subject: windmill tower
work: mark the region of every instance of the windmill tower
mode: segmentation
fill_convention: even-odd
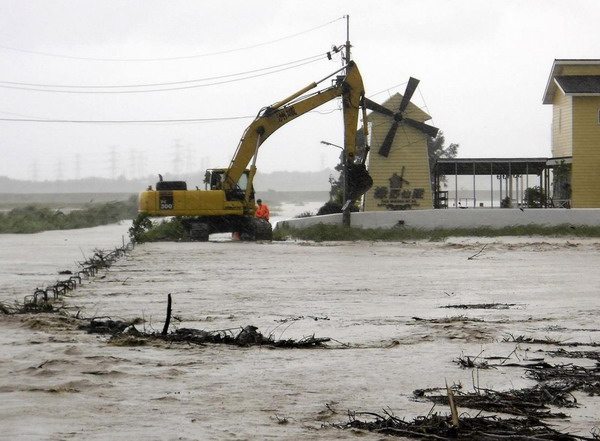
[[[373,186],[364,196],[364,211],[379,211],[429,209],[433,208],[427,142],[427,137],[436,137],[438,129],[423,122],[432,118],[410,101],[420,81],[411,77],[409,81],[404,95],[396,94],[381,105],[365,98],[365,106],[373,111],[369,118],[371,125],[371,143],[372,149],[369,161],[369,171],[373,179]]]

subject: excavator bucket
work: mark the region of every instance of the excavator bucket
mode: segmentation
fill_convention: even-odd
[[[364,164],[357,163],[359,164],[349,164],[347,171],[349,199],[354,200],[358,199],[372,187],[373,181]]]

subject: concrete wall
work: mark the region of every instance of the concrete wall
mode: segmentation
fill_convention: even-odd
[[[404,228],[415,228],[429,230],[444,228],[467,228],[486,227],[499,228],[511,226],[532,224],[547,226],[554,226],[566,224],[577,226],[600,226],[600,209],[526,209],[522,211],[518,209],[451,209],[383,212],[368,212],[352,213],[351,221],[352,227],[367,228],[390,228],[399,226],[403,222]],[[320,223],[327,224],[342,224],[341,214],[325,215],[283,221],[292,227],[301,228]]]

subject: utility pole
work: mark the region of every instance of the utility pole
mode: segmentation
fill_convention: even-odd
[[[342,217],[342,222],[343,226],[350,227],[351,225],[351,209],[352,201],[350,198],[349,173],[348,160],[346,156],[346,152],[344,149],[344,163],[342,172],[344,175],[344,189],[343,194]],[[349,33],[349,15],[345,15],[346,21],[346,34],[347,32],[345,48],[345,62],[347,66],[350,63],[351,59],[350,51],[351,47]],[[344,141],[348,143],[348,140]]]
[[[345,47],[345,52],[346,64],[350,63],[351,58],[350,51],[351,47],[349,35],[350,30],[349,25],[349,15],[345,15],[346,21],[346,29],[347,35]]]

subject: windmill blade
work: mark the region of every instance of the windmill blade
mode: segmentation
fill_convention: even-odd
[[[394,117],[394,112],[379,104],[365,97],[364,100],[365,107],[371,110],[390,116]]]
[[[398,121],[394,121],[380,148],[378,153],[383,156],[388,157],[399,123]]]
[[[403,121],[408,125],[416,129],[421,131],[431,137],[436,137],[439,130],[438,128],[419,121],[415,120],[411,118],[404,118]]]
[[[417,78],[410,77],[406,88],[405,93],[400,104],[399,112],[404,112],[410,101],[419,84],[420,80],[416,79]]]
[[[436,137],[439,130],[438,128],[410,118],[404,118],[403,121],[408,125],[426,134],[431,137]]]

